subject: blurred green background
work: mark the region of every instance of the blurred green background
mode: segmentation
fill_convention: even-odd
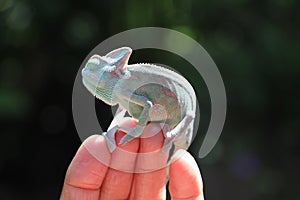
[[[299,151],[300,147],[300,128],[299,79],[300,71],[299,14],[300,2],[295,0],[226,0],[222,1],[172,0],[149,1],[133,0],[126,1],[116,0],[107,1],[95,0],[76,1],[64,0],[0,0],[0,139],[0,199],[58,199],[67,167],[81,142],[75,129],[72,116],[71,103],[73,82],[80,66],[86,55],[100,42],[113,35],[125,30],[145,26],[155,26],[173,29],[186,34],[200,43],[209,53],[217,65],[223,78],[227,93],[228,107],[227,119],[221,138],[213,150],[206,158],[197,160],[202,172],[205,186],[205,195],[208,200],[239,200],[300,199],[299,185],[300,169]],[[169,53],[152,50],[140,50],[133,54],[132,62],[141,61],[165,63],[188,75],[193,71],[186,70],[186,62]],[[200,135],[207,127],[210,111],[209,97],[205,85],[202,80],[191,77],[192,84],[203,86],[197,89],[203,119],[200,126]],[[97,102],[96,106],[100,116],[111,109],[101,102]],[[197,140],[190,149],[196,158],[201,142]],[[110,118],[102,122],[106,127],[109,123]]]

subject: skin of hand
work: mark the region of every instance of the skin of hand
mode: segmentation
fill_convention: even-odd
[[[157,155],[161,154],[159,150],[163,147],[164,137],[158,124],[150,123],[145,129],[143,134],[147,137],[136,138],[125,144],[119,146],[114,152],[110,153],[107,147],[104,136],[96,135],[91,136],[85,140],[78,150],[71,163],[67,171],[61,195],[59,200],[105,200],[124,199],[137,200],[141,199],[161,200],[166,199],[166,168],[164,164],[167,158],[167,154],[161,160]],[[178,150],[176,154],[172,158],[169,170],[169,190],[172,200],[204,200],[202,178],[198,167],[194,159],[189,153],[184,150]],[[123,126],[134,127],[137,123],[133,118],[120,124]],[[140,153],[145,153],[148,152],[157,152],[157,154],[147,158],[139,157]],[[116,135],[117,144],[125,134],[119,130]],[[160,161],[162,167],[154,171],[149,166],[155,167],[159,166]],[[132,173],[133,169],[140,169],[143,173]],[[134,152],[130,156],[123,152]]]

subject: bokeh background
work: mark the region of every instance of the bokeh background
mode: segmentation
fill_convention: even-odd
[[[157,26],[173,29],[184,33],[198,41],[209,53],[217,65],[223,78],[227,92],[228,110],[226,122],[221,138],[211,153],[205,159],[198,159],[197,155],[201,142],[201,137],[197,138],[190,149],[201,169],[205,187],[205,195],[208,200],[239,200],[300,199],[299,184],[300,113],[299,92],[300,58],[299,1],[293,0],[226,0],[222,1],[172,0],[157,0],[151,1],[131,0],[127,1],[115,0],[108,1],[94,0],[77,1],[65,0],[0,0],[0,7],[0,174],[0,200],[13,199],[58,199],[67,167],[81,143],[74,126],[71,107],[73,81],[82,62],[90,51],[100,42],[113,35],[125,30],[145,26]],[[210,104],[206,86],[202,79],[195,75],[187,62],[175,55],[151,49],[136,51],[129,62],[155,62],[168,64],[188,77],[193,85],[197,85],[196,90],[201,108],[200,135],[206,131],[210,114]],[[100,123],[105,127],[109,126],[110,116],[110,107],[96,101],[96,106]]]

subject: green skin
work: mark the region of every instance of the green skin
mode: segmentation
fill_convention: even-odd
[[[192,141],[193,129],[196,107],[196,97],[193,88],[184,77],[172,71],[162,67],[151,64],[138,64],[128,65],[128,59],[133,51],[128,47],[123,47],[110,52],[104,56],[95,55],[90,58],[82,71],[83,83],[86,88],[97,98],[109,105],[119,105],[120,110],[125,109],[133,118],[138,119],[138,123],[136,127],[130,129],[126,127],[121,127],[117,125],[103,134],[107,139],[107,143],[111,152],[116,148],[114,136],[117,129],[125,130],[127,133],[120,141],[121,144],[125,143],[136,137],[141,135],[148,122],[156,122],[162,124],[165,141],[162,151],[166,151],[170,149],[173,141],[176,150],[181,148],[186,150]]]

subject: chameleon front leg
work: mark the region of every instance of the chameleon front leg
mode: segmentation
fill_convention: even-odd
[[[119,105],[117,111],[115,112],[114,117],[110,125],[107,130],[109,130],[117,125],[119,125],[129,117],[124,117],[126,112],[126,108],[125,110],[121,105]]]
[[[149,101],[148,100],[144,106],[143,111],[142,111],[137,125],[128,132],[127,133],[122,139],[121,137],[120,144],[122,144],[126,143],[132,139],[137,137],[141,135],[146,125],[149,120],[149,111],[152,106],[152,103]]]
[[[141,135],[143,131],[149,120],[149,111],[152,106],[153,108],[153,103],[147,98],[143,96],[134,94],[129,95],[123,94],[124,95],[119,94],[118,97],[118,98],[122,98],[123,100],[127,100],[128,103],[132,103],[143,107],[143,109],[138,120],[138,124],[133,128],[122,138],[121,139],[119,143],[122,144],[126,143],[132,139],[137,137]]]
[[[131,128],[122,126],[119,126],[122,122],[126,120],[126,118],[130,118],[128,117],[124,117],[126,112],[126,110],[121,106],[119,106],[115,114],[115,116],[109,127],[107,132],[103,132],[102,135],[106,138],[106,142],[109,150],[111,152],[115,150],[116,146],[115,138],[115,134],[118,129],[124,132],[128,132]]]

